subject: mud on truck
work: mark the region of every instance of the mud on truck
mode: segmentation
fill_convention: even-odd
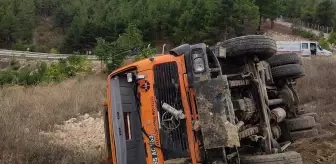
[[[113,164],[252,164],[269,164],[273,163],[282,164],[302,164],[300,153],[286,150],[288,146],[294,141],[307,135],[317,135],[318,131],[314,113],[305,113],[299,109],[299,99],[294,87],[296,79],[304,76],[301,58],[294,54],[286,54],[276,55],[276,42],[268,37],[260,35],[250,35],[230,39],[210,47],[203,43],[191,45],[184,44],[170,50],[168,54],[162,54],[133,63],[116,70],[108,76],[107,99],[105,103],[105,128],[107,151],[109,162]]]

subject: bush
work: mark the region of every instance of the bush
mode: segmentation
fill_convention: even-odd
[[[77,51],[73,52],[74,55],[81,55],[81,53]]]
[[[47,64],[44,62],[37,64],[37,69],[34,70],[24,69],[17,73],[18,79],[18,84],[23,85],[36,85],[42,82],[48,80],[44,77],[46,77],[47,69]]]
[[[42,62],[38,63],[38,71],[41,75],[45,75],[48,69],[47,63],[45,62]]]
[[[93,51],[96,56],[102,61],[104,61],[105,64],[108,72],[112,72],[115,69],[120,66],[125,58],[125,56],[127,55],[120,53],[128,50],[121,48],[122,47],[115,42],[110,43],[101,38],[98,38],[97,40],[97,44]]]
[[[320,37],[315,34],[310,30],[308,31],[301,28],[294,27],[293,30],[294,33],[305,38],[315,40],[320,39],[318,38]]]
[[[91,63],[87,58],[86,56],[78,56],[72,55],[74,56],[70,56],[66,59],[60,59],[58,63],[53,63],[47,71],[46,76],[47,81],[56,81],[58,82],[65,79],[65,78],[74,76],[79,75],[79,74],[84,75],[90,72],[92,68]]]
[[[19,61],[17,61],[14,57],[10,62],[10,69],[14,70],[18,70],[21,66]]]
[[[145,48],[142,50],[141,51],[137,56],[136,54],[135,61],[138,61],[142,59],[151,57],[151,56],[155,55],[155,51],[156,51],[154,48],[148,47],[146,48]]]
[[[12,44],[12,49],[19,51],[27,51],[29,48],[29,51],[33,52],[36,51],[36,46],[32,44],[25,44],[20,41],[18,42],[13,45]]]
[[[18,84],[23,85],[35,85],[39,83],[38,77],[40,76],[37,73],[29,71],[30,70],[23,70],[18,73]]]
[[[46,77],[45,79],[47,82],[54,81],[58,82],[62,80],[66,77],[64,74],[65,70],[64,67],[61,67],[62,64],[60,63],[55,63],[51,64],[46,73]]]
[[[1,86],[7,84],[13,84],[17,83],[17,72],[9,70],[10,71],[0,71],[0,84]]]
[[[334,44],[336,43],[336,32],[331,32],[333,33],[330,33],[328,40],[329,43]]]
[[[58,54],[58,53],[57,49],[53,48],[50,50],[51,55],[52,54]]]
[[[35,85],[44,82],[59,82],[67,78],[72,77],[78,75],[85,75],[90,72],[92,68],[91,63],[86,56],[71,56],[66,59],[60,59],[58,63],[53,63],[48,67],[46,62],[41,62],[37,64],[36,68],[24,68],[20,70],[16,69],[12,69],[9,71],[4,71],[0,72],[0,85],[9,84],[31,85]],[[10,63],[11,67],[17,65],[17,61],[14,60]]]
[[[28,47],[30,52],[35,52],[36,50],[36,46],[32,44],[33,45],[28,45],[27,49]]]
[[[331,50],[330,45],[327,39],[323,38],[321,38],[321,40],[320,38],[318,42],[321,47],[327,50]]]
[[[27,50],[24,45],[20,42],[15,43],[13,46],[12,44],[12,49],[19,51],[26,51]]]
[[[68,62],[68,66],[67,68],[73,71],[73,73],[81,74],[85,74],[89,73],[92,69],[92,65],[90,61],[87,57],[88,56],[80,56],[72,55],[67,58]]]

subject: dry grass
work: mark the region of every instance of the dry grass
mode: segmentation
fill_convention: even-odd
[[[335,110],[336,102],[336,57],[314,57],[311,59],[304,59],[303,64],[305,71],[306,76],[298,80],[297,89],[299,93],[301,102],[303,104],[307,104],[304,106],[306,111],[311,111],[316,112],[320,115],[321,119],[321,123],[327,128],[328,122],[336,120],[336,108]]]
[[[101,157],[96,157],[89,154],[80,154],[55,145],[50,144],[46,139],[37,134],[40,130],[53,131],[53,125],[77,115],[101,110],[105,95],[105,89],[106,83],[105,78],[98,76],[90,76],[84,78],[68,80],[59,84],[52,84],[27,88],[19,86],[8,87],[0,89],[0,127],[1,131],[0,136],[0,163],[89,163],[97,163]]]
[[[331,103],[335,102],[336,98],[334,95],[336,95],[336,57],[318,57],[316,58],[308,59],[304,59],[304,64],[305,72],[306,76],[299,80],[298,85],[298,89],[300,93],[302,103],[305,103],[313,101],[322,100],[327,103]]]
[[[306,76],[298,80],[297,88],[300,96],[301,102],[305,110],[309,112],[316,112],[320,118],[318,122],[322,125],[323,129],[332,132],[336,132],[335,126],[330,126],[330,122],[335,122],[336,118],[336,108],[335,110],[336,102],[336,57],[314,57],[311,59],[304,59],[304,64],[305,72]],[[334,164],[336,159],[335,152],[336,144],[335,135],[327,136],[322,135],[316,138],[308,139],[297,142],[294,146],[294,150],[300,153],[305,164],[312,164],[319,163],[330,164]]]

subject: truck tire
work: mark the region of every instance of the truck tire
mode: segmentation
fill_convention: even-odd
[[[292,78],[294,79],[302,77],[305,75],[302,66],[298,64],[288,64],[286,65],[277,66],[272,68],[271,69],[273,78],[275,79],[288,78]]]
[[[315,122],[319,122],[319,118],[317,113],[311,112],[309,113],[305,113],[301,115],[304,116],[310,116],[314,117],[315,121]]]
[[[312,128],[316,126],[316,123],[314,117],[310,116],[301,116],[301,117],[285,120],[285,122],[287,125],[288,130],[291,131],[295,131],[299,130],[308,129]]]
[[[291,137],[294,141],[305,138],[314,137],[318,135],[319,133],[317,129],[316,128],[312,128],[314,129],[303,130],[292,132],[290,132],[290,135]]]
[[[240,163],[243,164],[302,164],[302,159],[300,154],[296,152],[292,151],[288,151],[288,152],[279,153],[275,154],[263,155],[246,155],[248,156],[241,155],[240,158]]]
[[[285,54],[281,54],[275,55],[269,58],[267,61],[271,67],[274,67],[282,65],[293,64],[298,64],[302,65],[301,57],[298,55],[294,53],[289,53]]]
[[[264,60],[267,59],[275,54],[277,50],[276,41],[266,36],[262,35],[246,35],[248,36],[243,36],[230,39],[218,44],[226,48],[226,54],[227,58],[232,58],[246,56],[254,56],[254,55],[258,56],[260,60]]]

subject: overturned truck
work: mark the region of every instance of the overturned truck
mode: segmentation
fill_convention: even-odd
[[[308,133],[317,133],[314,114],[306,114],[298,108],[298,96],[294,88],[296,80],[304,75],[301,65],[300,57],[293,54],[276,55],[276,42],[268,37],[260,35],[251,35],[231,39],[210,47],[203,43],[193,45],[185,44],[170,50],[170,54],[163,54],[139,61],[113,71],[108,77],[107,98],[105,105],[105,126],[107,150],[110,163],[115,164],[231,164],[255,164],[269,163],[302,164],[300,153],[285,150],[292,142]]]

